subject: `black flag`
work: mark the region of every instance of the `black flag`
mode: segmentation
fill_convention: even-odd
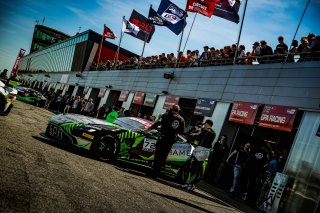
[[[148,19],[144,16],[137,12],[134,9],[129,20],[131,23],[139,28],[139,32],[135,35],[131,35],[143,41],[145,41],[148,43],[149,43],[151,39],[154,32],[155,32],[155,28],[153,24],[149,23]]]
[[[241,3],[240,0],[219,0],[221,1],[217,1],[215,5],[214,15],[230,21],[235,23],[239,23],[240,19],[238,13],[240,6]]]
[[[149,22],[155,25],[162,26],[168,26],[170,23],[164,19],[150,6],[149,14],[148,16]]]

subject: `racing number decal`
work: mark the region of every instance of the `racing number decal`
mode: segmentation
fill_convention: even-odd
[[[50,129],[49,132],[50,136],[56,137],[57,138],[61,140],[62,140],[63,134],[62,130],[58,127],[53,125],[50,125]]]
[[[158,141],[153,139],[147,138],[145,138],[144,141],[142,149],[143,151],[154,152],[155,152],[156,146],[156,142]]]

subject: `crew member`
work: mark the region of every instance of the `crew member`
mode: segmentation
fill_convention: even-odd
[[[206,120],[202,129],[200,133],[194,133],[190,135],[193,136],[196,145],[209,149],[212,148],[212,144],[215,138],[216,134],[212,128],[213,126],[213,122],[210,120]],[[192,159],[192,168],[193,168],[198,171],[197,173],[202,176],[202,171],[203,161],[199,161],[193,157],[195,159]],[[186,188],[188,190],[194,190],[195,188],[195,184],[197,184],[197,182],[192,183],[194,184],[186,184],[182,186],[182,188]],[[198,180],[200,181],[200,177]]]
[[[161,120],[158,121],[152,125],[150,129],[155,129],[161,125],[160,130],[160,139],[157,141],[156,146],[154,161],[153,172],[151,176],[156,178],[159,174],[161,168],[165,165],[166,159],[175,141],[176,134],[180,133],[184,131],[185,123],[184,119],[179,115],[180,109],[181,108],[177,105],[173,105],[171,109],[164,114],[162,115]]]

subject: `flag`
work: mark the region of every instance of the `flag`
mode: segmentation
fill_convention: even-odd
[[[11,72],[11,76],[16,76],[18,72],[20,60],[24,55],[25,53],[27,51],[21,48],[19,52],[14,65]]]
[[[166,26],[170,24],[169,22],[164,19],[150,6],[149,14],[148,16],[149,22],[155,25],[162,26]]]
[[[218,0],[188,0],[187,2],[186,11],[191,12],[195,12],[201,14],[210,18],[213,14],[214,13],[215,3]]]
[[[123,32],[131,35],[135,37],[136,37],[139,31],[140,31],[139,27],[126,20],[127,19],[123,18],[122,31]]]
[[[180,8],[176,5],[171,2],[172,1],[166,0],[162,0],[159,6],[157,13],[164,19],[170,23],[167,27],[173,32],[177,35],[179,35],[183,30],[187,23],[186,22],[187,12]]]
[[[116,34],[109,29],[111,28],[108,28],[105,24],[104,26],[104,31],[102,37],[104,38],[108,38],[113,39],[117,38]]]
[[[240,19],[238,13],[240,6],[240,0],[219,0],[215,5],[214,15],[230,21],[237,23],[239,23]]]
[[[145,41],[148,43],[149,43],[155,30],[155,26],[151,23],[149,23],[149,19],[137,12],[138,11],[133,10],[131,16],[129,20],[133,25],[138,27],[139,31],[137,33],[134,37],[135,37],[143,41]]]

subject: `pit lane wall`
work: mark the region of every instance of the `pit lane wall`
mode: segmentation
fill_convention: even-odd
[[[264,104],[287,105],[294,106],[305,109],[315,110],[319,110],[320,98],[320,62],[306,62],[300,63],[253,65],[220,66],[202,67],[155,69],[100,71],[95,71],[59,73],[35,74],[22,74],[21,80],[44,82],[52,88],[58,89],[65,88],[65,85],[72,85],[85,87],[89,93],[90,88],[106,88],[107,85],[112,87],[106,90],[116,90],[120,91],[127,90],[133,93],[137,91],[165,96],[161,91],[167,91],[169,95],[191,98],[208,98],[223,102],[244,101]],[[170,73],[174,73],[174,79],[170,80],[163,77],[165,73]],[[160,112],[163,110],[155,108]]]

